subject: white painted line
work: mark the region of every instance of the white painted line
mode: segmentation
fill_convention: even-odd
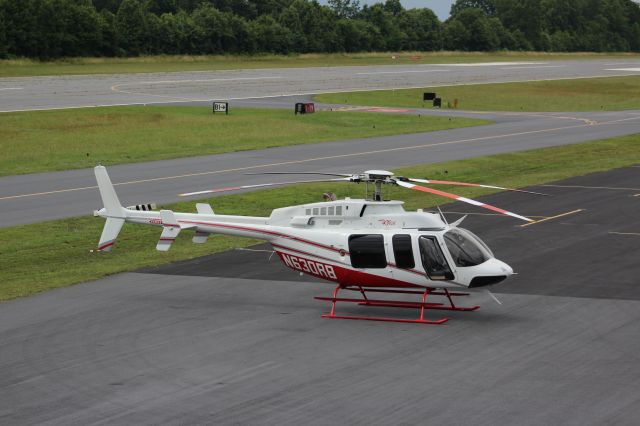
[[[418,70],[396,71],[392,71],[372,72],[360,73],[356,73],[356,75],[368,75],[389,74],[395,74],[416,73],[420,73],[441,72],[449,72],[449,70],[443,69],[437,69],[435,70]]]
[[[506,70],[527,69],[551,68],[556,68],[567,67],[564,65],[543,65],[539,66],[525,66],[505,67],[499,69]]]
[[[543,65],[547,62],[481,62],[479,63],[464,63],[442,64],[433,64],[431,65],[458,67],[481,67],[500,66],[523,65]]]
[[[0,91],[13,90],[23,90],[23,88],[21,87],[17,87],[15,88],[0,88]]]
[[[615,68],[613,69],[606,69],[606,71],[627,71],[636,72],[640,72],[640,68]]]
[[[284,77],[278,76],[266,76],[264,77],[256,77],[234,78],[225,78],[203,79],[174,80],[161,80],[151,81],[133,82],[117,84],[111,87],[118,87],[136,85],[143,85],[166,84],[179,84],[184,83],[207,82],[217,82],[240,81],[256,80],[277,79],[281,79]]]
[[[640,233],[636,233],[628,232],[629,233],[622,232],[618,232],[610,231],[609,234],[620,235],[636,236],[640,236]]]

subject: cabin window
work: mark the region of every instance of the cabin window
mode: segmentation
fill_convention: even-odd
[[[410,269],[415,267],[414,255],[413,254],[411,236],[407,234],[399,234],[393,236],[392,240],[395,259],[395,263],[398,268],[406,269]]]
[[[372,234],[367,235],[351,235],[349,238],[349,247],[351,262],[352,266],[356,268],[385,268],[387,265],[386,256],[384,248],[384,239],[382,235]]]
[[[306,209],[306,215],[309,216],[311,215],[311,209]]]
[[[316,216],[319,214],[319,209],[317,208],[313,208],[313,215]]]
[[[335,207],[332,206],[328,207],[328,215],[332,215],[330,216],[334,215],[334,208]]]
[[[419,243],[422,263],[430,280],[450,280],[454,278],[453,274],[446,260],[437,240],[434,236],[420,236]]]
[[[342,215],[342,206],[336,206],[336,213],[334,214],[338,215]]]
[[[326,215],[326,207],[322,207],[321,209],[321,213],[319,213],[323,216]]]

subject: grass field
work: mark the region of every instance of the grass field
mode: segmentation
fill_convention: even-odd
[[[640,75],[633,76],[563,80],[532,82],[467,85],[413,89],[391,90],[326,94],[315,96],[318,102],[374,106],[412,107],[417,108],[430,107],[430,103],[422,101],[424,92],[436,92],[443,102],[443,107],[447,107],[448,102],[452,107],[456,98],[459,102],[458,109],[482,111],[590,111],[636,109],[640,107]]]
[[[0,229],[0,300],[6,300],[102,277],[107,275],[199,256],[256,243],[251,240],[215,235],[204,245],[195,245],[190,242],[191,232],[183,232],[169,252],[156,252],[155,246],[160,234],[160,228],[131,225],[125,225],[112,254],[91,252],[96,247],[104,221],[93,217],[83,217]],[[518,187],[549,182],[561,179],[640,163],[640,134],[601,141],[473,159],[407,168],[397,171],[401,175],[473,182]],[[218,214],[236,214],[266,216],[274,208],[317,201],[322,192],[331,190],[340,196],[362,197],[362,186],[346,184],[312,184],[208,199]],[[420,193],[393,189],[393,198],[406,200],[406,209],[422,208],[449,201]],[[488,189],[456,187],[454,192],[471,198],[494,192]],[[195,201],[164,206],[175,211],[195,211]],[[505,227],[519,223],[515,219],[505,218]],[[446,187],[439,187],[444,190],[454,190]]]
[[[631,53],[611,54],[581,53],[500,52],[496,53],[472,52],[404,52],[400,53],[381,52],[377,53],[342,54],[306,54],[285,56],[279,55],[229,56],[156,56],[132,58],[76,58],[47,62],[24,59],[0,60],[0,77],[12,77],[58,75],[101,74],[158,72],[199,71],[218,70],[293,67],[344,66],[445,63],[568,59],[609,58],[638,58],[640,55]]]
[[[323,112],[307,115],[294,115],[292,110],[233,109],[229,115],[214,114],[206,107],[131,106],[10,113],[0,113],[0,176],[91,167],[98,163],[106,165],[165,159],[347,139],[432,131],[490,123],[486,121],[472,119],[367,113]]]

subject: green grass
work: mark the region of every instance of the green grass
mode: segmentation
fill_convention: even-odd
[[[131,58],[75,58],[46,62],[27,59],[0,60],[0,77],[12,77],[58,75],[101,74],[159,72],[200,71],[238,69],[303,67],[414,64],[506,61],[529,60],[577,59],[602,58],[637,58],[638,54],[628,53],[613,54],[579,53],[499,52],[488,53],[480,52],[406,52],[399,53],[379,52],[378,53],[334,54],[269,55],[183,56],[154,56]]]
[[[169,252],[157,252],[154,247],[160,234],[160,228],[125,224],[112,254],[91,252],[96,247],[104,221],[93,217],[82,217],[0,229],[0,300],[6,300],[102,277],[107,275],[171,262],[253,244],[252,240],[213,235],[205,245],[190,244],[191,232],[183,232]],[[640,163],[640,134],[601,141],[415,167],[398,170],[398,174],[416,177],[427,177],[518,187],[549,182],[561,179]],[[289,187],[230,196],[219,197],[208,200],[218,214],[235,214],[267,216],[273,208],[318,201],[322,192],[331,190],[340,196],[362,197],[362,185],[324,183]],[[423,208],[448,201],[413,191],[402,191],[398,188],[391,193],[393,198],[406,200],[406,209]],[[493,192],[489,189],[456,187],[455,192],[472,198]],[[164,206],[175,211],[195,211],[195,201]],[[512,226],[510,219],[505,219],[505,226]]]
[[[486,121],[472,119],[365,113],[323,112],[295,116],[292,110],[232,109],[229,115],[214,114],[206,107],[133,106],[9,113],[0,114],[0,176],[91,167],[98,163],[106,165],[157,160],[209,154],[348,139],[432,131],[490,123]]]
[[[340,93],[319,95],[315,98],[318,102],[376,106],[415,107],[414,108],[430,107],[430,102],[423,103],[423,93],[432,91],[442,98],[444,108],[449,103],[452,107],[456,98],[459,102],[458,109],[481,111],[590,111],[636,109],[640,107],[640,76],[615,77],[510,83],[467,85],[411,89]]]

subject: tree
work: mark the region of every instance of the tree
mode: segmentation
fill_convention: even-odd
[[[358,0],[328,0],[328,4],[333,10],[339,18],[343,18],[352,19],[356,17],[360,11],[360,5]]]
[[[447,26],[448,48],[453,48],[457,50],[484,51],[491,51],[500,48],[500,41],[495,26],[496,22],[486,16],[482,10],[473,8],[466,8],[448,21]]]
[[[407,36],[399,26],[397,21],[392,13],[387,10],[384,5],[378,3],[370,7],[366,6],[363,9],[360,16],[367,22],[378,28],[377,36],[373,40],[373,50],[399,50],[404,43]]]
[[[116,27],[118,39],[118,43],[127,54],[135,56],[147,52],[146,46],[147,36],[147,3],[139,0],[123,0],[116,15]]]
[[[454,17],[464,10],[469,8],[473,8],[482,10],[487,16],[495,16],[496,12],[496,8],[493,0],[457,0],[452,6],[450,12],[450,16]]]
[[[100,12],[103,10],[107,10],[113,14],[117,13],[118,10],[123,0],[93,0],[92,2],[97,11]]]
[[[413,9],[402,12],[397,18],[398,26],[403,29],[406,36],[404,44],[402,47],[405,50],[433,51],[442,49],[442,26],[436,15],[429,9]]]
[[[38,34],[38,0],[29,0],[19,1],[7,0],[3,2],[3,9],[5,22],[6,46],[8,53],[16,56],[33,57],[38,57],[38,47],[39,43]]]
[[[8,51],[7,46],[6,31],[4,7],[5,2],[4,0],[0,0],[0,59],[6,58]]]
[[[98,22],[99,30],[102,35],[100,46],[97,46],[97,52],[93,55],[104,56],[109,56],[124,55],[124,52],[119,49],[118,42],[118,36],[116,26],[116,18],[115,14],[106,9],[104,9],[99,12]]]
[[[262,52],[278,53],[283,54],[289,53],[293,44],[293,35],[291,31],[277,22],[270,15],[262,15],[256,20],[250,23],[250,28],[257,51]]]

